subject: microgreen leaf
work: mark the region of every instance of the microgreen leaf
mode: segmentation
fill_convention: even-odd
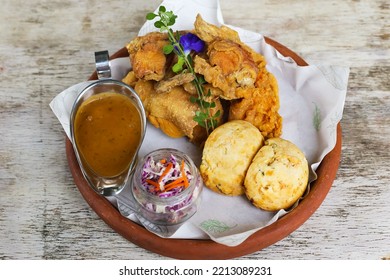
[[[172,70],[173,72],[178,73],[181,71],[182,71],[184,62],[184,59],[180,58],[182,57],[179,57],[177,63],[173,65]]]
[[[168,24],[169,26],[173,26],[175,24],[177,16],[174,16],[174,15],[169,18],[169,23]]]
[[[170,44],[166,45],[163,47],[163,53],[167,55],[171,53],[173,51],[174,47]]]
[[[156,17],[159,16],[153,13],[149,13],[146,15],[146,19],[148,20],[152,20]]]
[[[198,103],[199,99],[192,95],[190,97],[190,102],[193,103]]]
[[[156,28],[160,28],[163,27],[163,23],[160,21],[156,21],[154,24],[154,25]]]
[[[203,102],[203,107],[206,108],[210,108],[211,106],[212,105],[208,102]]]

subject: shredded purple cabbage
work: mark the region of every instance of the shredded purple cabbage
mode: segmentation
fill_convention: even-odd
[[[180,186],[167,191],[165,191],[165,186],[174,181],[182,177],[180,165],[182,165],[172,153],[166,160],[166,162],[156,161],[150,155],[146,160],[144,164],[142,169],[141,180],[142,186],[149,192],[163,198],[166,197],[171,197],[176,195],[183,191],[185,188],[184,186]],[[153,185],[148,183],[147,180],[150,180],[158,184],[158,181],[170,162],[173,166],[167,174],[163,178],[159,184],[160,188],[159,190]],[[184,169],[189,184],[193,178],[193,177],[186,163],[185,162]]]

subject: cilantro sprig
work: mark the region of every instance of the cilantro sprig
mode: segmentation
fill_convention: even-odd
[[[160,6],[157,14],[153,13],[149,13],[145,16],[147,20],[151,20],[158,19],[154,22],[154,26],[160,30],[160,32],[167,32],[170,44],[164,46],[163,49],[164,54],[169,55],[167,54],[175,53],[177,57],[177,62],[172,67],[172,71],[176,73],[186,72],[190,72],[194,78],[193,83],[197,92],[197,96],[191,96],[189,100],[199,106],[199,110],[195,112],[193,120],[206,129],[207,134],[208,134],[217,127],[218,119],[221,113],[219,110],[213,114],[212,109],[216,107],[216,103],[213,101],[210,102],[211,98],[211,93],[209,89],[206,94],[204,87],[205,81],[203,76],[198,74],[194,70],[194,64],[191,55],[191,51],[200,52],[204,49],[204,42],[195,35],[191,33],[181,35],[178,31],[174,32],[171,27],[175,24],[177,17],[172,11],[167,11],[164,6]]]

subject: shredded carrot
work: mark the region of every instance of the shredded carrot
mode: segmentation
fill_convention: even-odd
[[[184,186],[184,183],[182,182],[180,182],[178,183],[165,188],[164,192],[171,190],[178,187]]]
[[[183,182],[183,179],[181,178],[179,178],[175,180],[166,185],[165,184],[165,189],[171,187],[173,185],[175,185]]]
[[[186,189],[189,185],[187,177],[185,171],[184,166],[185,168],[185,163],[183,159],[181,162],[181,168],[182,178],[184,182],[184,186]]]
[[[173,166],[173,165],[170,161],[162,174],[158,180],[158,182],[159,184],[162,180],[169,172]]]
[[[182,178],[179,178],[174,181],[164,186],[164,190],[161,190],[159,186],[157,187],[156,185],[155,190],[156,191],[164,192],[175,188],[180,186],[184,186],[184,182],[183,182]]]
[[[146,182],[151,185],[159,189],[160,189],[160,187],[158,183],[149,179],[146,179]]]
[[[162,173],[157,182],[149,179],[146,180],[147,183],[155,187],[154,190],[157,192],[165,192],[171,190],[175,188],[182,187],[187,188],[189,185],[188,179],[185,170],[185,164],[184,160],[182,160],[180,165],[180,169],[181,175],[180,177],[166,185],[162,188],[160,186],[161,182],[168,174],[173,167],[173,163],[169,162]],[[167,159],[162,159],[161,158],[160,163],[164,164],[167,163]]]

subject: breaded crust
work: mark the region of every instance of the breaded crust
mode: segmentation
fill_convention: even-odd
[[[216,192],[232,196],[242,195],[244,192],[243,185],[246,172],[253,158],[265,140],[258,129],[249,122],[240,120],[234,120],[226,123],[216,128],[206,140],[204,148],[200,167],[200,171],[206,187]]]
[[[303,194],[308,184],[309,170],[308,163],[303,152],[293,143],[280,138],[269,138],[258,152],[254,158],[247,172],[244,184],[245,188],[245,193],[248,198],[256,207],[269,211],[274,211],[288,208],[294,204]]]

